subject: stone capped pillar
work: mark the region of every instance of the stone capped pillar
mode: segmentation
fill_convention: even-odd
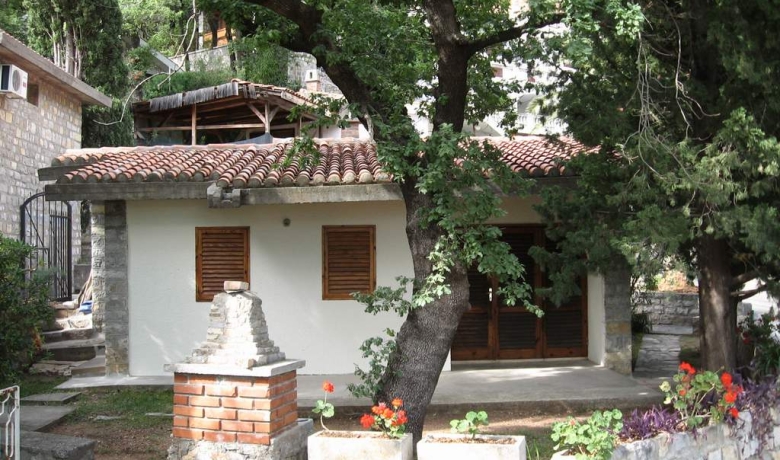
[[[288,360],[270,339],[259,297],[248,290],[248,283],[225,282],[226,293],[217,294],[212,304],[206,341],[183,362],[172,366],[174,373],[174,417],[173,440],[168,459],[226,460],[261,459],[304,459],[306,454],[306,439],[312,431],[312,423],[310,419],[299,420],[297,416],[297,387],[296,370],[306,365],[303,360]]]

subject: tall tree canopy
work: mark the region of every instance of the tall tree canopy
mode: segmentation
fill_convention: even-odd
[[[464,123],[480,121],[486,114],[502,111],[512,114],[512,104],[507,95],[512,86],[492,78],[491,62],[509,60],[530,52],[526,45],[538,46],[530,40],[545,26],[561,20],[560,2],[536,1],[531,12],[511,16],[508,0],[418,0],[396,1],[330,0],[253,0],[246,3],[260,7],[253,18],[270,38],[289,50],[311,53],[344,95],[351,111],[374,135],[381,161],[391,170],[401,189],[406,205],[406,228],[414,269],[412,301],[405,301],[398,290],[381,290],[369,301],[369,309],[380,310],[393,306],[406,315],[376,394],[377,399],[403,398],[410,412],[410,430],[420,438],[426,410],[447,357],[461,316],[469,307],[467,268],[474,265],[502,280],[501,294],[509,302],[528,302],[527,290],[521,282],[522,267],[498,238],[499,230],[483,224],[502,212],[496,186],[511,194],[524,184],[499,162],[497,152],[471,141],[461,133]],[[432,121],[433,133],[423,140],[415,130],[406,106],[420,101],[423,113]],[[588,18],[595,1],[569,1],[578,14]],[[459,158],[461,167],[453,167]]]
[[[29,33],[29,44],[40,53],[51,58],[56,65],[104,93],[115,98],[113,108],[85,107],[82,113],[82,147],[132,145],[132,119],[128,116],[122,117],[124,107],[121,100],[128,89],[128,70],[123,58],[124,46],[121,35],[122,17],[117,0],[23,0]],[[114,123],[121,119],[122,123]]]
[[[598,27],[572,27],[568,33],[548,43],[547,56],[559,57],[559,112],[579,140],[604,146],[602,154],[577,159],[572,166],[582,176],[577,190],[549,190],[543,208],[553,233],[564,238],[564,255],[542,257],[548,265],[560,267],[571,276],[585,265],[606,264],[614,253],[624,253],[632,260],[657,262],[658,254],[686,261],[697,274],[701,312],[703,365],[709,369],[735,368],[737,302],[763,289],[777,293],[780,270],[780,186],[778,176],[780,169],[780,56],[776,31],[780,28],[780,10],[774,2],[725,0],[714,2],[695,0],[638,1],[644,18],[640,34],[629,34],[602,12],[598,17]],[[558,276],[558,294],[576,289],[564,272]],[[745,289],[745,283],[759,279],[759,289]],[[652,249],[656,259],[647,256],[643,249]],[[579,258],[583,248],[587,248],[589,258]]]

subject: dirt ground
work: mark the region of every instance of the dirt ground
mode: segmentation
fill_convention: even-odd
[[[170,442],[171,424],[154,417],[146,427],[129,426],[121,420],[65,422],[49,430],[54,433],[76,436],[86,437],[97,441],[96,460],[141,460],[164,459]],[[552,443],[549,439],[550,427],[553,422],[562,420],[566,416],[535,415],[521,414],[511,410],[492,410],[489,415],[491,424],[483,429],[484,434],[525,434],[534,460],[548,458]],[[356,412],[340,413],[325,422],[328,428],[334,430],[360,430],[359,418],[363,413]],[[426,419],[426,432],[449,432],[449,421],[455,418],[451,413],[439,412],[433,407]],[[315,430],[322,430],[319,421],[315,420]],[[540,456],[533,455],[537,448]],[[305,416],[302,410],[299,415]]]

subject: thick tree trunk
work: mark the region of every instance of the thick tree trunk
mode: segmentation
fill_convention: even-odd
[[[731,286],[730,254],[727,242],[705,234],[698,242],[699,290],[702,366],[708,370],[716,371],[722,368],[731,371],[736,367],[736,301],[730,296]]]
[[[461,316],[469,307],[469,290],[466,270],[458,266],[450,274],[447,280],[452,293],[424,307],[415,309],[409,314],[396,337],[397,351],[391,358],[388,368],[394,370],[383,377],[383,389],[376,399],[389,402],[396,397],[402,398],[409,417],[407,431],[413,433],[415,444],[421,437],[427,408],[436,387],[441,371],[446,360]],[[412,255],[416,282],[421,283],[431,271],[431,264],[428,258],[441,233],[435,228],[421,229],[417,215],[419,210],[432,205],[431,197],[414,191],[412,185],[408,184],[403,186],[407,210],[407,234]]]

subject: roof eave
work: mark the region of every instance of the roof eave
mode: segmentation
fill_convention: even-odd
[[[56,66],[55,64],[36,53],[20,42],[5,32],[0,31],[0,59],[12,57],[15,64],[24,70],[38,75],[45,80],[61,86],[67,92],[77,97],[82,103],[107,107],[112,107],[112,99]]]

